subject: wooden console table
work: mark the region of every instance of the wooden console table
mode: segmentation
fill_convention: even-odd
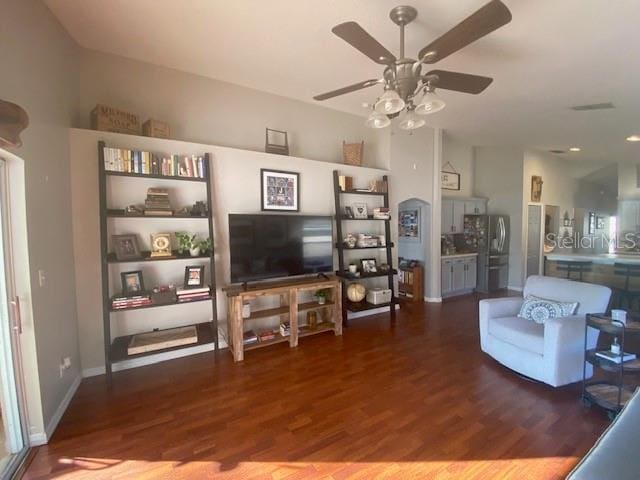
[[[227,343],[235,361],[242,361],[246,351],[288,341],[291,348],[297,346],[299,338],[324,332],[333,331],[335,335],[342,335],[342,300],[341,283],[335,276],[324,279],[318,278],[276,282],[262,283],[246,287],[240,286],[234,286],[223,289],[227,296]],[[290,335],[284,337],[278,333],[273,339],[244,345],[243,340],[244,331],[252,328],[245,328],[245,323],[260,318],[279,317],[279,323],[288,322],[290,326]],[[333,310],[331,317],[333,321],[327,321],[320,323],[314,329],[299,324],[298,313],[304,311],[324,309],[329,308]],[[279,300],[279,306],[260,310],[252,310],[248,318],[243,318],[242,312],[244,303],[269,296],[277,296]],[[331,291],[325,303],[321,305],[317,300],[299,303],[300,294],[304,292],[313,292],[324,289]]]

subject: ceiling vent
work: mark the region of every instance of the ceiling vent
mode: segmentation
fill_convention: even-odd
[[[600,103],[583,105],[573,106],[569,108],[575,111],[588,111],[597,110],[614,109],[615,107],[610,101],[605,103]]]
[[[548,152],[555,154],[562,154],[566,153],[565,150],[553,149],[552,149]]]

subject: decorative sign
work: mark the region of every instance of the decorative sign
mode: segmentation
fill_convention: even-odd
[[[441,171],[441,188],[444,190],[453,190],[460,191],[460,174],[452,172]]]

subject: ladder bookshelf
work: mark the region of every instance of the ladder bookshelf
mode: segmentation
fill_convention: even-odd
[[[390,219],[379,219],[369,215],[365,218],[352,218],[346,215],[345,210],[346,206],[342,200],[347,196],[361,196],[376,201],[377,205],[368,205],[368,209],[377,206],[389,209],[388,176],[382,176],[382,181],[385,186],[384,191],[365,191],[358,189],[340,187],[339,172],[335,169],[333,173],[334,187],[335,213],[337,241],[335,246],[338,254],[338,270],[336,274],[345,285],[342,289],[343,322],[346,326],[349,312],[363,312],[375,309],[388,308],[392,319],[395,320],[395,308],[398,301],[394,288],[394,276],[397,272],[393,267],[393,257],[392,250],[394,246],[391,237]],[[365,300],[358,302],[352,302],[347,298],[348,284],[375,278],[387,278],[387,288],[391,290],[391,302],[379,304],[371,304]],[[343,225],[356,223],[358,228],[380,222],[384,225],[384,245],[378,246],[356,246],[352,248],[344,247]],[[389,268],[385,271],[380,271],[378,265],[378,271],[374,273],[361,273],[356,277],[350,274],[345,265],[345,251],[363,251],[368,252],[384,250],[385,261]]]
[[[211,159],[209,154],[204,155],[201,176],[185,176],[115,171],[107,169],[105,163],[105,142],[99,141],[98,146],[99,176],[101,267],[105,366],[108,381],[111,381],[113,365],[121,362],[209,344],[213,344],[214,350],[219,348],[216,290],[215,267],[215,250],[210,165]],[[111,292],[110,286],[112,274],[111,268],[121,264],[145,264],[157,262],[166,263],[182,268],[186,260],[201,262],[208,259],[210,293],[208,297],[185,301],[181,301],[177,298],[166,301],[152,300],[150,304],[114,309],[112,305],[112,297],[118,292]],[[179,222],[189,218],[194,222],[206,222],[209,237],[211,241],[209,253],[197,256],[182,255],[173,250],[171,257],[151,257],[150,252],[142,251],[139,259],[120,260],[110,250],[110,222],[117,222],[121,218],[137,218],[133,228],[145,220],[154,220],[169,224],[177,220]],[[132,335],[122,335],[112,339],[112,325],[114,314],[125,311],[162,308],[175,309],[176,318],[179,318],[181,308],[188,304],[198,302],[209,302],[211,306],[211,320],[194,322],[190,326],[180,322],[180,327],[188,326],[195,327],[197,334],[197,343],[193,343],[129,355],[128,348]],[[205,185],[206,193],[205,203],[208,211],[207,216],[195,216],[184,214],[177,214],[169,216],[149,216],[137,213],[131,214],[110,208],[111,195],[110,182],[121,177],[140,179],[157,179],[160,184],[187,186],[195,182]],[[140,195],[143,199],[146,192],[141,190]],[[182,278],[183,273],[179,273],[175,278]],[[181,230],[185,223],[180,223]]]

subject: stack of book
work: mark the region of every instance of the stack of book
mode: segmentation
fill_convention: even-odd
[[[257,333],[257,337],[259,342],[263,342],[275,339],[279,332],[271,330],[266,329],[268,330],[262,330]]]
[[[205,178],[206,174],[205,169],[205,161],[204,157],[194,155],[188,156],[170,155],[172,156],[162,156],[143,151],[106,147],[104,149],[104,162],[105,170],[125,173],[148,174],[164,176],[176,176],[198,178]]]
[[[183,303],[193,301],[208,299],[210,298],[210,286],[198,288],[184,288],[176,290],[177,300],[178,303]]]
[[[145,207],[144,214],[148,216],[170,216],[174,214],[170,204],[168,189],[164,188],[149,188],[147,191],[147,196],[145,202]]]
[[[258,342],[258,338],[254,331],[252,330],[248,330],[243,333],[243,345],[249,345]]]
[[[111,301],[112,309],[117,310],[140,307],[150,305],[153,303],[149,294],[141,293],[140,294],[127,296],[123,295],[118,296],[114,296]]]
[[[284,337],[289,336],[290,336],[291,332],[290,322],[285,322],[280,324],[280,335]]]

